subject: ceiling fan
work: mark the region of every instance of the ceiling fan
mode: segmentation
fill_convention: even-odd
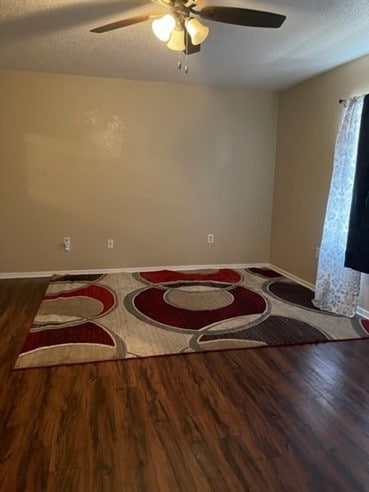
[[[91,32],[102,33],[151,20],[153,20],[152,27],[155,35],[162,41],[166,42],[169,49],[185,53],[189,55],[199,52],[201,43],[205,40],[209,32],[209,28],[201,23],[195,16],[208,20],[241,26],[265,28],[280,28],[287,16],[274,13],[242,8],[214,6],[206,6],[199,10],[195,9],[202,0],[150,0],[154,3],[166,8],[168,12],[163,16],[163,11],[154,10],[151,12],[120,20],[92,29]]]

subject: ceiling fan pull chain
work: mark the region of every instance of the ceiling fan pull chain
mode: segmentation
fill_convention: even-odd
[[[177,67],[179,71],[182,67],[182,60],[181,62],[182,55],[182,51],[181,53],[179,50],[178,55],[179,53]]]
[[[186,42],[185,43],[185,65],[184,70],[187,75],[189,70],[188,65],[188,49],[189,35],[187,29],[185,29]]]

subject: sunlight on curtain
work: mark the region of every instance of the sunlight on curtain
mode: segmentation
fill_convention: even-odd
[[[333,171],[320,250],[314,305],[320,309],[351,317],[355,315],[357,306],[360,286],[360,273],[344,267],[345,255],[356,162],[360,127],[364,96],[348,99],[343,108],[335,147]]]

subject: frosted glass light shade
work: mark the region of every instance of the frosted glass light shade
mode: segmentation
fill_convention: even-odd
[[[193,18],[188,18],[185,23],[186,28],[191,38],[192,44],[194,45],[198,45],[202,43],[207,37],[209,33],[209,28],[206,26],[200,23],[197,19]]]
[[[174,29],[167,44],[167,47],[172,50],[179,51],[184,51],[185,49],[185,38],[184,40],[185,31],[182,29],[178,30]]]
[[[171,14],[167,14],[162,17],[153,21],[152,24],[152,29],[156,37],[160,40],[165,42],[169,40],[173,30],[175,28],[176,22],[174,18]]]

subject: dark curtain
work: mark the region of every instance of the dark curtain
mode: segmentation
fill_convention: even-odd
[[[351,207],[348,236],[345,259],[345,266],[364,273],[369,273],[369,95],[366,95],[364,100],[358,146],[358,151],[352,201]]]

